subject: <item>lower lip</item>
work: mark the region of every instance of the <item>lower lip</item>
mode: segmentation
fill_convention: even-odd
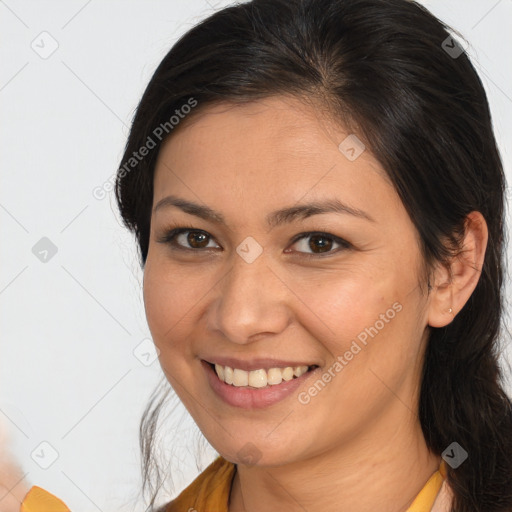
[[[292,394],[309,378],[321,368],[318,367],[309,371],[302,375],[289,381],[284,381],[280,384],[264,388],[236,387],[228,384],[220,380],[215,371],[209,364],[202,360],[201,363],[207,375],[211,388],[216,392],[218,396],[228,404],[237,407],[245,409],[258,409],[270,406],[281,401]]]

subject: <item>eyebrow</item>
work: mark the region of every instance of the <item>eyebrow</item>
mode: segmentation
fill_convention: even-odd
[[[347,214],[374,222],[376,221],[367,213],[359,209],[351,207],[342,202],[337,198],[320,201],[314,201],[280,209],[270,213],[266,217],[266,222],[271,227],[275,227],[282,224],[289,223],[299,219],[304,219],[317,214],[331,213]],[[206,206],[172,195],[169,195],[157,202],[153,210],[153,214],[162,209],[168,207],[176,207],[187,213],[218,224],[227,225],[223,215]]]

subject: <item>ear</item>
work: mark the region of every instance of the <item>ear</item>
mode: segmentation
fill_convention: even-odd
[[[473,292],[479,280],[484,260],[488,237],[488,230],[485,220],[480,212],[474,211],[467,215],[465,222],[465,232],[460,253],[451,259],[448,266],[439,265],[434,272],[434,282],[428,312],[428,324],[433,327],[443,327],[449,324],[466,303]]]

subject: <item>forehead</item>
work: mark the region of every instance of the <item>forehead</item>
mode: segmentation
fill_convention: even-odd
[[[215,196],[220,204],[243,198],[246,209],[252,204],[275,200],[294,202],[304,199],[319,199],[328,193],[366,203],[370,191],[381,195],[384,190],[389,196],[395,193],[383,169],[369,151],[364,149],[357,159],[350,159],[340,149],[340,144],[349,137],[357,137],[327,115],[324,108],[303,102],[296,98],[278,96],[243,104],[219,104],[208,106],[185,119],[165,142],[160,150],[155,173],[154,202],[167,193],[174,193],[178,190],[201,199]]]
[[[327,112],[325,106],[313,101],[304,102],[296,97],[284,96],[274,96],[243,104],[223,103],[208,105],[204,108],[199,106],[181,121],[161,147],[157,167],[163,162],[168,163],[186,158],[189,163],[205,160],[209,161],[211,167],[218,162],[225,164],[227,160],[243,160],[246,167],[262,162],[285,159],[289,165],[296,161],[306,163],[310,160],[322,160],[327,161],[334,156],[339,157],[340,153],[339,146],[348,136],[357,137],[339,123],[333,121],[332,113]],[[366,152],[364,160],[376,170],[381,170],[379,163]]]

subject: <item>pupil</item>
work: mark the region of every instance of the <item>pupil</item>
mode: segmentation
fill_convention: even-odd
[[[188,243],[193,247],[203,247],[203,245],[201,245],[201,241],[200,240],[198,244],[196,239],[201,239],[203,243],[207,238],[207,236],[203,233],[198,233],[190,232],[188,238]]]
[[[328,238],[324,236],[320,235],[315,235],[311,237],[310,248],[312,249],[316,249],[314,248],[320,249],[320,250],[316,252],[328,252],[332,245],[332,241]],[[324,241],[324,243],[320,242],[319,244],[317,240]],[[314,245],[316,241],[317,245]]]

